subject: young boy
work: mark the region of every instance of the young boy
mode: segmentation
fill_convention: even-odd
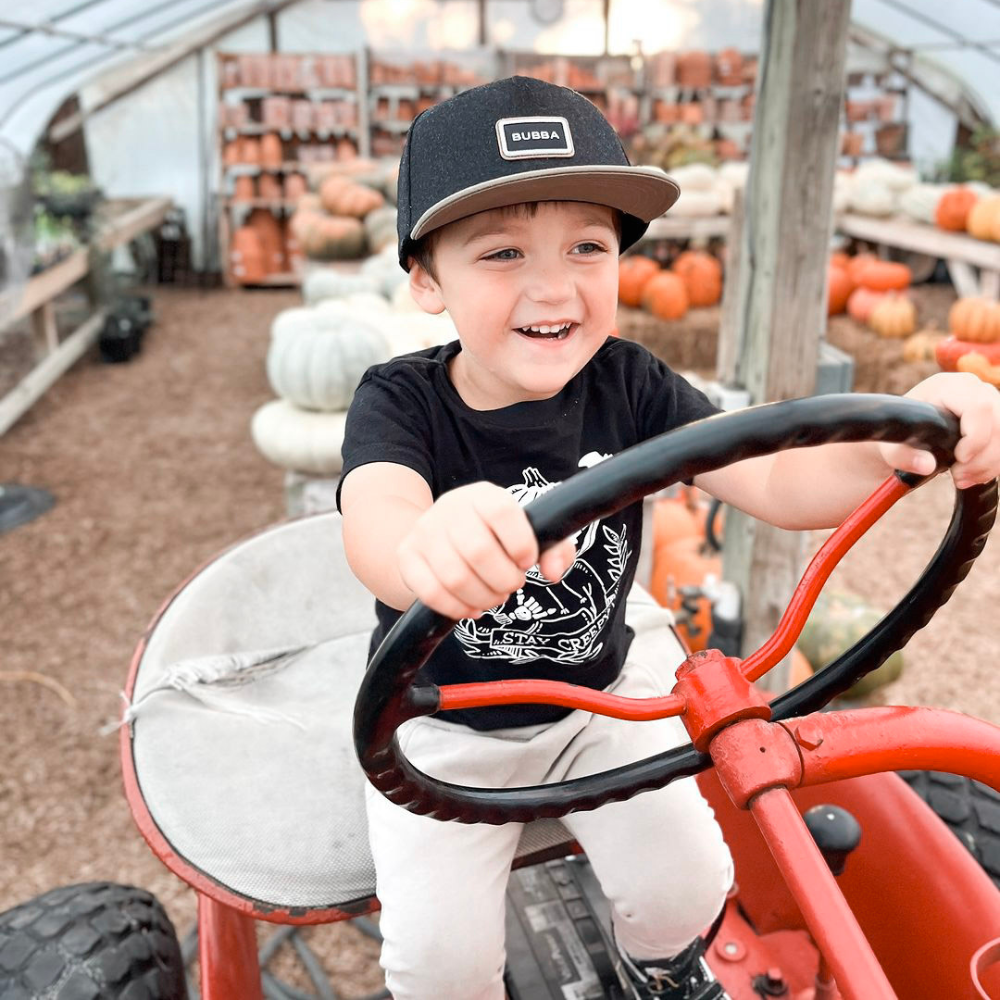
[[[576,471],[651,436],[715,412],[706,398],[638,345],[608,336],[616,323],[618,255],[677,199],[677,186],[659,169],[630,166],[613,129],[591,103],[572,91],[531,79],[513,78],[474,88],[419,115],[411,126],[399,174],[399,255],[416,301],[430,314],[449,310],[460,341],[377,366],[362,379],[348,416],[340,503],[350,566],[377,598],[375,646],[415,598],[460,622],[424,670],[435,684],[522,677],[557,678],[634,697],[664,695],[683,654],[671,630],[669,615],[631,585],[638,553],[642,504],[601,520],[541,556],[521,506]],[[394,1000],[498,1000],[504,996],[504,891],[521,827],[444,823],[409,813],[368,788],[368,818],[382,910],[382,962]],[[732,864],[714,817],[691,778],[563,821],[585,849],[612,907],[623,982],[633,997],[715,1000],[724,995],[702,959],[699,934],[719,913],[732,880]],[[413,720],[399,731],[402,749],[418,767],[434,776],[467,785],[515,786],[575,778],[659,753],[688,739],[677,719],[637,725],[547,706],[510,706]],[[760,518],[790,529],[834,526],[896,468],[929,474],[933,459],[908,447],[863,443],[788,451],[697,477],[697,486]],[[921,383],[909,395],[946,406],[961,417],[963,436],[952,473],[960,487],[992,478],[1000,467],[1000,395],[972,376],[940,375]]]

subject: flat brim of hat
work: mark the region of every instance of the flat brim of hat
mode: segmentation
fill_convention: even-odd
[[[433,205],[417,221],[409,236],[414,240],[439,227],[480,212],[520,203],[543,201],[572,201],[604,205],[634,216],[647,223],[660,216],[672,206],[680,194],[679,185],[657,167],[609,166],[568,166],[519,173],[469,187]]]

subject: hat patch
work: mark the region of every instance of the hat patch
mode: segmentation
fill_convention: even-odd
[[[560,117],[550,117],[536,116],[532,117],[499,119],[496,123],[496,132],[501,156],[506,159],[565,157],[572,157],[574,153],[573,140],[567,119]]]

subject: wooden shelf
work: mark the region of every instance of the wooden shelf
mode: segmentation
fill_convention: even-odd
[[[246,207],[247,208],[280,208],[293,206],[297,203],[297,199],[268,199],[264,198],[242,199],[238,199],[231,197],[226,197],[221,200],[227,207],[234,208]]]

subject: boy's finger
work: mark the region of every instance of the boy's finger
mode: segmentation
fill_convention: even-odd
[[[463,557],[471,569],[498,598],[485,607],[491,607],[524,584],[524,571],[515,564],[501,541],[494,533],[490,526],[477,516],[472,516],[453,521],[448,528],[448,537],[455,548]]]
[[[401,554],[399,568],[404,583],[425,605],[438,613],[455,620],[479,616],[479,609],[458,599],[445,589],[420,552],[408,552],[405,556]]]
[[[512,561],[523,570],[529,570],[538,560],[538,545],[524,511],[509,494],[498,492],[485,496],[476,498],[475,509],[488,525]]]
[[[539,564],[539,569],[545,578],[553,582],[559,582],[572,565],[576,557],[576,549],[571,539],[566,539],[546,551],[541,557]]]
[[[989,398],[980,398],[971,403],[961,414],[960,425],[962,436],[955,450],[956,462],[960,464],[970,462],[987,448],[993,435],[997,414],[994,401]]]
[[[899,444],[886,444],[881,446],[883,459],[893,468],[897,470],[923,476],[932,474],[936,468],[936,461],[930,453],[907,445]]]
[[[505,554],[496,546],[492,561],[475,567],[445,536],[440,538],[429,548],[421,549],[421,555],[437,581],[449,595],[464,605],[482,611],[506,600],[511,590],[498,590],[488,583],[489,574],[496,569],[496,564],[511,566]]]

